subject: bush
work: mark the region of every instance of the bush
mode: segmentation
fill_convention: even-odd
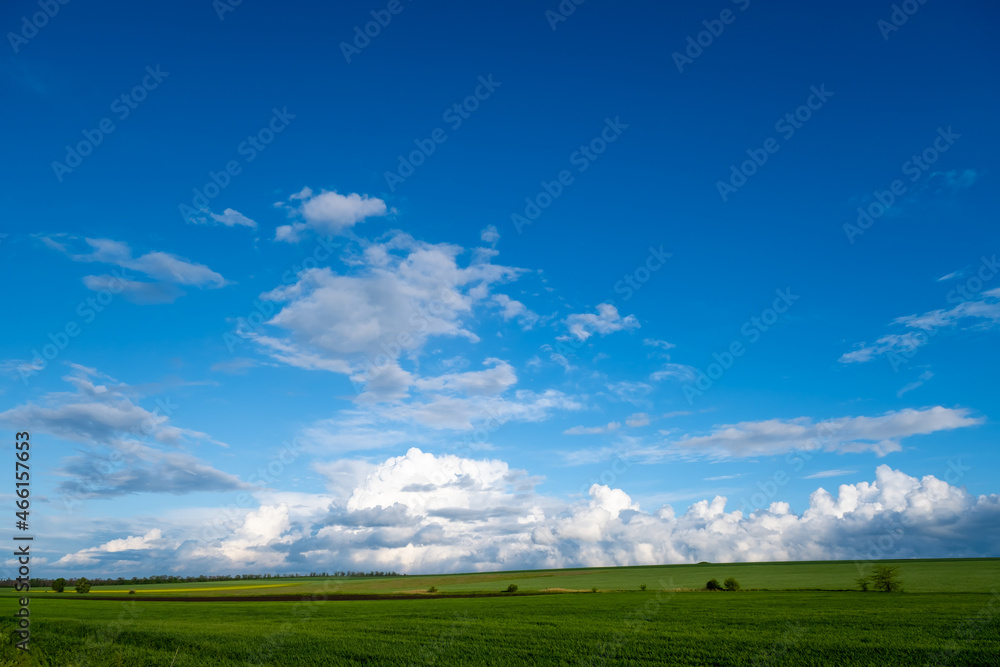
[[[128,591],[128,594],[132,595],[136,593],[137,592],[133,589],[132,589]]]
[[[438,592],[438,589],[435,587],[437,586],[431,586],[428,590],[427,592],[430,593],[434,593]]]
[[[509,593],[513,593],[517,591],[519,587],[515,584],[510,584],[505,590],[505,592]]]
[[[592,588],[592,593],[597,593],[597,590],[599,590],[595,587]]]
[[[86,578],[82,578],[78,580],[75,586],[75,589],[78,594],[82,594],[89,593],[91,588],[91,583]]]
[[[859,577],[856,582],[862,592],[867,592],[870,587],[871,581],[869,577]]]
[[[51,590],[55,592],[60,593],[64,592],[66,583],[65,579],[60,577],[60,578],[54,580],[51,586]]]
[[[724,582],[724,586],[725,590],[730,591],[736,591],[740,590],[740,586],[737,580],[732,577],[728,577]]]
[[[876,567],[872,575],[872,583],[874,590],[882,592],[902,592],[902,583],[899,577],[899,568],[896,566],[883,566]]]
[[[718,590],[722,590],[722,586],[719,584],[718,580],[713,578],[707,582],[705,589],[707,590],[713,591]]]
[[[640,586],[640,590],[642,591],[646,591],[647,589],[647,585],[645,584],[641,584]]]

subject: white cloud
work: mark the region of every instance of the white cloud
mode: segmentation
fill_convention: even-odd
[[[643,340],[643,345],[656,348],[665,352],[665,351],[676,347],[676,345],[667,341],[658,339],[647,338]]]
[[[480,231],[480,237],[483,242],[494,245],[500,240],[500,235],[495,225],[489,225]]]
[[[160,528],[153,528],[143,535],[111,540],[97,547],[86,548],[71,554],[67,554],[52,564],[52,566],[75,567],[96,565],[105,560],[104,555],[133,551],[146,551],[163,548],[169,544],[162,536]]]
[[[597,306],[597,313],[578,313],[569,315],[565,320],[570,335],[581,341],[586,340],[596,333],[602,336],[619,331],[636,329],[641,326],[633,314],[622,318],[613,304],[603,303]]]
[[[829,470],[822,471],[805,476],[804,479],[817,479],[833,477],[841,477],[852,474],[856,474],[858,470],[852,470],[835,469]]]
[[[211,442],[225,446],[204,433],[171,425],[169,416],[160,413],[159,407],[150,411],[134,402],[135,389],[88,368],[72,364],[73,373],[62,379],[74,387],[75,392],[54,392],[47,394],[38,402],[29,402],[0,413],[0,421],[11,425],[29,423],[38,431],[88,446],[83,453],[65,458],[59,474],[65,479],[58,487],[63,497],[74,502],[93,497],[107,497],[140,493],[165,493],[180,494],[205,491],[241,489],[247,486],[236,477],[216,469],[198,458],[179,450],[190,443]],[[109,384],[97,384],[100,379],[109,380]]]
[[[356,270],[350,275],[339,275],[325,267],[302,271],[294,284],[280,287],[262,295],[263,300],[284,304],[267,324],[291,333],[291,340],[260,339],[281,355],[276,357],[288,364],[305,355],[311,367],[320,367],[315,356],[337,362],[328,369],[346,373],[379,365],[376,359],[418,353],[428,339],[436,336],[465,339],[474,342],[480,339],[464,322],[472,316],[474,307],[486,300],[490,286],[516,278],[520,270],[485,262],[475,262],[463,267],[456,260],[462,249],[454,245],[421,243],[404,234],[398,233],[383,243],[363,243],[363,252],[348,260]]]
[[[482,423],[535,422],[546,420],[552,412],[580,410],[584,407],[578,400],[559,391],[550,389],[539,393],[528,390],[516,390],[511,397],[482,396],[433,395],[425,399],[414,400],[407,403],[378,406],[372,413],[380,418],[424,426],[434,429],[445,429],[470,432]]]
[[[569,502],[536,493],[539,480],[501,460],[470,459],[410,449],[405,455],[344,472],[345,482],[356,485],[349,493],[342,486],[326,516],[317,516],[314,509],[292,516],[288,502],[266,504],[246,515],[229,536],[213,541],[189,541],[175,549],[176,541],[155,535],[109,542],[64,558],[62,562],[83,568],[104,558],[141,557],[149,570],[191,568],[193,563],[213,563],[216,568],[239,569],[250,564],[286,570],[352,568],[393,570],[411,573],[487,571],[505,569],[647,565],[668,563],[989,556],[1000,550],[1000,535],[993,529],[1000,520],[1000,495],[976,496],[937,477],[914,478],[882,464],[876,469],[874,481],[840,485],[835,494],[820,487],[810,495],[808,506],[797,515],[781,500],[748,514],[738,509],[726,511],[726,497],[699,500],[680,513],[669,505],[645,511],[623,490],[593,483],[583,501]],[[180,538],[197,530],[178,527]]]
[[[150,252],[134,258],[129,244],[108,239],[83,239],[93,250],[89,253],[72,253],[65,245],[45,236],[46,244],[65,253],[74,261],[113,264],[124,270],[118,275],[85,276],[83,281],[88,288],[95,291],[108,290],[115,294],[120,293],[137,303],[169,303],[185,293],[176,286],[180,285],[208,289],[217,289],[229,284],[221,275],[202,264],[198,264],[169,253],[159,252]],[[129,271],[138,271],[155,282],[132,280]]]
[[[641,412],[630,415],[626,420],[626,425],[631,428],[635,428],[648,425],[651,421],[650,416],[646,413]]]
[[[288,209],[290,214],[301,217],[303,221],[277,227],[275,241],[299,242],[304,231],[311,230],[324,235],[340,235],[351,229],[356,224],[370,217],[382,217],[394,212],[388,209],[385,202],[379,198],[353,193],[343,195],[333,191],[325,191],[315,194],[308,186],[298,193],[291,196],[290,200],[297,202],[294,206],[282,203],[278,206]]]
[[[447,374],[435,377],[424,378],[416,381],[415,386],[423,391],[436,392],[459,393],[475,396],[494,396],[502,393],[517,383],[517,377],[512,366],[508,362],[494,358],[487,358],[484,363],[491,367],[486,370]]]
[[[838,360],[842,363],[863,363],[884,355],[901,355],[910,358],[914,351],[928,343],[931,337],[937,334],[939,329],[954,326],[964,330],[971,329],[989,329],[1000,323],[1000,287],[977,294],[971,299],[961,302],[949,309],[939,309],[917,314],[896,318],[892,324],[903,326],[914,331],[890,334],[881,337],[872,344],[862,343],[850,352],[843,354]]]
[[[907,384],[897,391],[897,397],[901,397],[905,394],[918,388],[923,385],[927,381],[932,379],[934,374],[930,371],[925,371],[920,375],[918,380],[911,382]]]
[[[526,307],[522,302],[515,300],[504,294],[494,294],[492,300],[501,307],[501,315],[506,322],[512,319],[517,319],[522,328],[526,330],[530,329],[539,321],[540,316]]]
[[[944,282],[955,278],[964,275],[963,269],[958,271],[955,271],[942,276],[936,280],[938,282]]]
[[[650,376],[650,381],[657,382],[667,379],[674,379],[680,382],[691,382],[698,378],[698,369],[692,366],[674,363],[667,363],[662,366],[660,370],[653,372]]]
[[[969,409],[952,409],[939,406],[925,409],[907,409],[873,417],[845,417],[816,422],[806,417],[787,420],[775,419],[718,426],[706,435],[690,435],[669,443],[665,448],[650,448],[642,453],[647,457],[655,460],[671,454],[719,458],[779,455],[792,451],[874,452],[879,457],[901,449],[900,441],[908,437],[974,426],[983,423],[983,418],[969,417]]]
[[[616,399],[623,402],[627,402],[639,407],[649,404],[647,397],[653,390],[652,386],[643,382],[629,381],[619,381],[605,385],[611,396]]]
[[[621,428],[621,423],[613,421],[605,425],[601,426],[591,427],[577,426],[564,430],[563,433],[569,435],[583,435],[602,434],[616,431]]]
[[[231,208],[226,208],[222,214],[209,213],[212,219],[219,223],[229,227],[238,226],[245,226],[253,229],[257,229],[257,223],[253,220],[247,217],[241,213]]]

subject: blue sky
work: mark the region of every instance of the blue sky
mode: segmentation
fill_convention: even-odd
[[[404,1],[330,5],[181,2],[163,6],[14,3],[4,13],[8,132],[3,165],[5,334],[0,345],[0,418],[7,430],[33,433],[33,523],[41,565],[53,575],[393,569],[408,572],[700,561],[997,555],[998,471],[996,377],[1000,287],[995,228],[996,8],[975,2],[807,6],[751,0],[618,6],[597,1],[434,6]]]

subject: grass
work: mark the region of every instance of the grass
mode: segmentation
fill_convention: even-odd
[[[91,595],[36,593],[31,596],[32,650],[28,656],[12,647],[16,602],[8,590],[0,599],[0,666],[199,665],[267,666],[290,665],[592,665],[824,665],[875,666],[932,664],[943,653],[947,666],[1000,665],[1000,559],[899,561],[906,594],[861,593],[849,590],[858,575],[854,562],[733,564],[611,568],[339,580],[337,593],[378,594],[419,593],[421,599],[259,601],[240,598],[276,594],[315,595],[326,582],[308,579],[256,582],[211,582],[171,585],[96,587]],[[714,593],[682,590],[701,588],[709,578],[723,579],[733,575],[746,591]],[[234,598],[225,602],[185,602],[183,598],[223,593]],[[442,594],[491,591],[494,597],[446,598]],[[144,600],[142,594],[162,596],[177,595],[177,601]],[[538,595],[545,589],[564,589],[582,594]],[[518,585],[518,594],[497,594],[511,584]],[[117,600],[93,599],[96,592],[115,596]]]
[[[71,666],[88,665],[203,665],[502,665],[620,664],[625,665],[920,665],[955,641],[959,642],[947,665],[997,665],[1000,652],[1000,603],[989,616],[990,594],[929,594],[889,595],[836,592],[660,593],[632,593],[390,601],[325,602],[311,606],[288,602],[214,603],[138,602],[93,601],[79,605],[46,598],[33,602],[33,661],[5,663]],[[11,656],[8,621],[3,630],[4,657]]]
[[[334,590],[343,594],[375,594],[426,593],[431,586],[436,587],[439,594],[456,593],[497,592],[514,583],[522,593],[556,589],[584,592],[638,590],[643,583],[651,589],[701,589],[712,577],[722,581],[732,575],[744,590],[852,590],[856,588],[855,580],[862,575],[854,561],[812,561],[801,562],[706,564],[521,571],[375,578],[295,579],[138,585],[93,586],[90,596],[127,594],[134,588],[137,599],[145,594],[189,596],[194,595],[306,595]],[[984,592],[1000,583],[1000,559],[931,559],[919,560],[879,561],[875,563],[900,566],[905,591],[915,593],[954,592]],[[75,596],[70,586],[64,594],[35,590],[32,595]],[[0,589],[0,598],[18,595],[10,588]],[[861,563],[865,574],[871,574],[872,564]]]

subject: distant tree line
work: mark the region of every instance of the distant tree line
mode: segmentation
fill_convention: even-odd
[[[118,578],[103,577],[83,578],[92,585],[123,585],[168,584],[200,582],[238,581],[294,578],[369,577],[384,577],[407,576],[391,571],[350,571],[322,572],[311,572],[307,574],[266,574],[204,575],[183,577],[174,575],[158,575],[146,577]],[[50,588],[56,581],[61,580],[64,586],[75,586],[79,579],[30,578],[29,582],[30,588]],[[14,587],[15,579],[0,579],[0,587]]]

